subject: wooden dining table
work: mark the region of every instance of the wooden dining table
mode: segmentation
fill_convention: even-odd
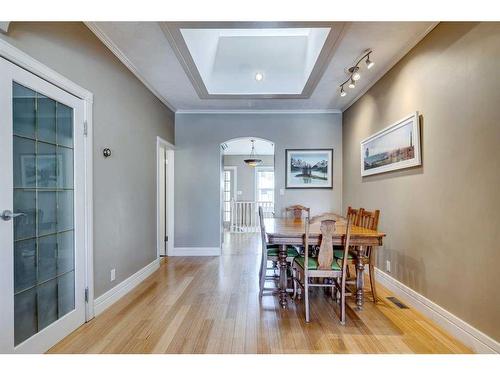
[[[268,244],[280,245],[278,254],[280,271],[279,276],[279,296],[280,304],[283,308],[287,307],[288,294],[286,290],[287,286],[287,245],[294,245],[303,246],[305,234],[305,219],[287,218],[272,217],[274,218],[264,218],[264,223]],[[355,260],[356,272],[356,305],[358,310],[362,310],[364,301],[364,269],[365,265],[363,260],[367,247],[372,246],[381,246],[383,237],[385,237],[385,233],[356,226],[352,226],[350,244],[356,254]],[[346,219],[339,215],[335,225],[335,229],[333,237],[333,245],[343,246],[343,241],[346,231]],[[320,223],[310,224],[309,244],[319,246],[321,242]]]

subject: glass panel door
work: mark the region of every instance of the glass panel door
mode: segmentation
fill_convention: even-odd
[[[5,150],[0,157],[0,169],[4,183],[0,187],[0,304],[2,308],[0,323],[0,352],[37,352],[44,351],[85,321],[84,286],[84,181],[82,176],[84,163],[83,152],[83,101],[63,91],[55,86],[0,58],[0,149]]]
[[[14,211],[23,215],[14,218],[14,328],[15,345],[19,344],[74,309],[74,232],[73,213],[74,209],[73,192],[73,109],[24,86],[14,81],[13,86],[13,180]]]

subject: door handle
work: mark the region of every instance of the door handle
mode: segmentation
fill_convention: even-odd
[[[5,221],[8,221],[14,218],[21,216],[28,216],[24,213],[12,213],[12,211],[8,210],[4,210],[0,216],[1,219]]]

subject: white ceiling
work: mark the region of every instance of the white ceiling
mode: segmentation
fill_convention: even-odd
[[[344,110],[366,91],[370,87],[435,26],[436,22],[352,22],[345,25],[332,53],[325,70],[309,98],[215,98],[205,99],[201,98],[178,58],[178,52],[174,50],[164,32],[166,23],[150,22],[87,22],[89,27],[152,92],[174,111],[184,112],[252,111],[256,110],[265,111],[333,112]],[[371,58],[376,64],[371,70],[361,70],[362,77],[357,83],[355,89],[347,89],[348,94],[344,97],[339,97],[339,85],[347,78],[346,69],[354,64],[360,55],[368,48],[373,50]],[[221,74],[240,56],[226,56],[232,53],[244,53],[237,43],[229,43],[220,67],[213,70]],[[234,89],[240,92],[250,92],[254,89],[239,82]],[[247,74],[243,68],[236,69],[231,74]],[[232,28],[241,29],[239,22],[232,22]],[[215,90],[225,90],[215,82]],[[267,24],[257,23],[262,30]],[[301,29],[296,21],[292,27]],[[291,66],[301,63],[290,62]],[[277,61],[277,66],[284,63]],[[265,80],[270,79],[266,73]],[[306,28],[310,28],[310,21]],[[300,39],[300,34],[295,36]]]
[[[310,75],[331,28],[276,28],[254,29],[224,29],[180,28],[181,33],[198,71],[209,94],[254,95],[301,94]],[[257,73],[262,74],[263,79],[259,81],[255,78]]]
[[[251,138],[242,138],[224,142],[227,147],[224,151],[224,155],[249,155],[251,152]],[[258,155],[274,155],[274,143],[262,139],[254,138],[255,154]]]

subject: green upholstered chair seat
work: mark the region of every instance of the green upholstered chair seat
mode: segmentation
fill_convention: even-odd
[[[334,258],[339,259],[343,259],[344,253],[344,251],[342,250],[334,250]],[[348,254],[348,258],[349,260],[354,259],[354,258],[353,254],[349,252]]]
[[[317,258],[312,257],[308,257],[308,267],[306,267],[310,270],[314,270],[318,269],[318,263]],[[304,268],[305,258],[304,256],[299,256],[294,259],[294,260],[300,267]],[[332,270],[338,271],[342,270],[341,269],[339,265],[336,261],[332,261]]]
[[[276,256],[277,258],[279,251],[279,245],[268,245],[267,248],[268,253],[268,257],[271,256]],[[299,255],[299,254],[295,247],[288,245],[287,248],[287,257],[295,257]]]

